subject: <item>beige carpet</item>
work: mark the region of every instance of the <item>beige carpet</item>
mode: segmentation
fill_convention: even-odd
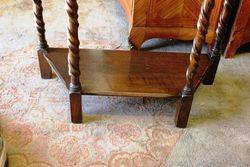
[[[9,155],[10,166],[33,167],[56,166],[115,166],[138,166],[142,167],[163,166],[250,166],[250,61],[249,54],[238,55],[235,59],[231,60],[222,59],[214,86],[201,86],[196,94],[187,130],[182,130],[174,127],[173,119],[175,102],[169,102],[162,99],[148,99],[143,103],[141,98],[105,97],[94,97],[88,96],[84,97],[84,124],[76,125],[70,123],[68,93],[56,77],[51,80],[41,80],[39,72],[38,63],[35,51],[36,45],[36,39],[32,11],[32,0],[2,0],[0,4],[0,117],[1,132],[7,143],[7,148]],[[94,48],[127,49],[127,31],[128,27],[126,18],[117,0],[78,0],[80,5],[79,18],[81,27],[80,31],[81,47]],[[66,46],[66,20],[63,0],[44,0],[45,14],[48,41],[51,46]],[[168,50],[172,48],[179,50],[188,50],[190,45],[182,44],[177,47],[171,45],[161,49]]]

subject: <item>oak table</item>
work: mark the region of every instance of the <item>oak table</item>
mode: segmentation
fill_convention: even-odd
[[[221,53],[221,44],[226,32],[226,28],[230,13],[232,10],[234,0],[224,0],[224,6],[218,26],[216,40],[208,54],[201,54],[202,45],[205,41],[206,35],[208,31],[210,17],[216,0],[204,0],[199,17],[197,25],[197,32],[195,36],[191,53],[148,52],[135,50],[129,51],[107,50],[101,50],[79,49],[78,26],[79,28],[78,17],[78,7],[77,0],[66,0],[66,4],[68,17],[68,48],[52,48],[48,46],[45,36],[45,24],[43,18],[42,0],[33,0],[36,25],[39,42],[38,49],[38,55],[41,74],[41,78],[48,79],[52,77],[52,69],[65,85],[69,92],[71,116],[72,123],[82,123],[82,95],[122,96],[158,97],[165,98],[176,98],[178,101],[175,118],[176,126],[182,128],[186,127],[193,99],[194,94],[201,82],[207,85],[212,85],[214,80]]]

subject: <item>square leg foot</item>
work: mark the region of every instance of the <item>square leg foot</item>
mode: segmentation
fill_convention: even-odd
[[[78,123],[78,124],[82,123],[82,104],[81,97],[82,97],[80,92],[72,92],[74,93],[70,93],[70,103],[71,115],[71,119],[72,123]]]
[[[193,95],[186,95],[188,96],[184,96],[179,99],[177,105],[177,109],[175,117],[175,121],[176,127],[181,128],[186,128],[187,126],[188,121],[191,108],[193,99]]]

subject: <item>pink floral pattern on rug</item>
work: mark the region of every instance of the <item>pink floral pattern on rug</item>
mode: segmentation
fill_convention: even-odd
[[[172,103],[150,99],[148,99],[144,105],[140,98],[104,97],[84,97],[85,110],[83,118],[91,120],[79,125],[70,123],[69,101],[67,91],[62,83],[56,78],[49,80],[42,80],[39,73],[38,62],[36,57],[34,44],[7,55],[0,62],[0,73],[5,72],[6,75],[1,76],[2,84],[0,97],[1,101],[0,120],[2,133],[7,143],[10,156],[10,164],[14,166],[89,166],[93,167],[106,166],[116,167],[121,166],[132,166],[149,167],[162,165],[169,154],[182,134],[182,130],[175,128],[172,116],[161,111],[172,111]],[[9,68],[15,69],[14,72],[5,70]],[[154,109],[154,115],[150,112]]]
[[[13,25],[9,31],[11,37],[7,36],[5,42],[0,47],[0,121],[1,131],[7,143],[10,167],[48,167],[52,166],[59,167],[135,167],[144,167],[165,166],[165,161],[183,133],[180,129],[175,128],[173,121],[173,115],[174,103],[164,100],[148,99],[143,103],[143,98],[83,96],[83,119],[84,123],[79,125],[70,123],[70,116],[68,92],[58,78],[47,80],[41,79],[36,51],[35,32],[30,30],[33,24],[32,3],[24,0],[9,1],[5,0],[0,5],[1,10],[0,15],[10,19],[4,21],[9,25]],[[126,21],[120,19],[121,15],[115,9],[109,9],[110,5],[115,6],[114,1],[83,1],[78,1],[86,6],[79,5],[80,15],[85,17],[79,17],[80,25],[91,25],[94,16],[88,11],[93,11],[102,17],[107,13],[99,13],[108,9],[113,13],[111,17],[107,17],[108,20],[102,19],[96,23],[99,27],[86,27],[79,32],[81,39],[81,46],[88,48],[125,49],[127,40],[126,35],[127,29]],[[57,6],[64,5],[64,1],[56,0],[54,1],[44,1],[45,20],[49,28],[47,32],[50,46],[59,47],[66,47],[65,34],[65,14],[63,9]],[[103,27],[108,25],[109,21],[120,33],[114,32],[110,29]],[[13,21],[15,20],[23,20],[23,24]],[[64,16],[56,19],[53,16]]]
[[[113,145],[119,146],[121,147],[129,145],[132,141],[137,141],[140,136],[141,130],[137,127],[134,125],[129,124],[125,125],[114,125],[110,124],[109,126],[108,124],[108,130],[111,131],[110,136],[109,134],[109,139]]]
[[[51,156],[55,158],[61,165],[65,166],[69,166],[78,165],[80,160],[82,159],[84,160],[88,158],[89,156],[89,154],[88,147],[83,144],[77,137],[73,136],[65,136],[65,137],[58,141],[53,145],[51,147],[49,151]]]

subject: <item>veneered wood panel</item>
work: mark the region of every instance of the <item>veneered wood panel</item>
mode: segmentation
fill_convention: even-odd
[[[139,48],[144,41],[151,38],[171,38],[181,40],[193,40],[194,36],[196,32],[196,25],[198,18],[201,6],[202,0],[120,0],[123,7],[128,16],[130,25],[130,34],[129,39],[132,44]],[[212,13],[208,35],[205,41],[210,44],[213,42],[215,36],[215,32],[219,18],[219,14],[223,4],[223,0],[215,0],[215,7]]]
[[[242,0],[239,6],[236,18],[232,29],[230,38],[226,49],[224,54],[226,58],[233,58],[236,53],[237,49],[242,45],[247,43],[250,42],[250,0]]]
[[[156,26],[170,27],[183,28],[181,27],[190,28],[196,28],[196,25],[200,11],[202,0],[151,0],[149,11],[147,15],[147,26]],[[217,21],[218,21],[219,13],[222,4],[222,0],[217,0],[211,17],[211,23],[210,28],[215,29]]]
[[[148,13],[150,8],[150,2],[152,1],[148,0],[134,0],[134,6],[133,11],[134,9],[133,20],[133,26],[140,27],[145,27],[147,22]]]

